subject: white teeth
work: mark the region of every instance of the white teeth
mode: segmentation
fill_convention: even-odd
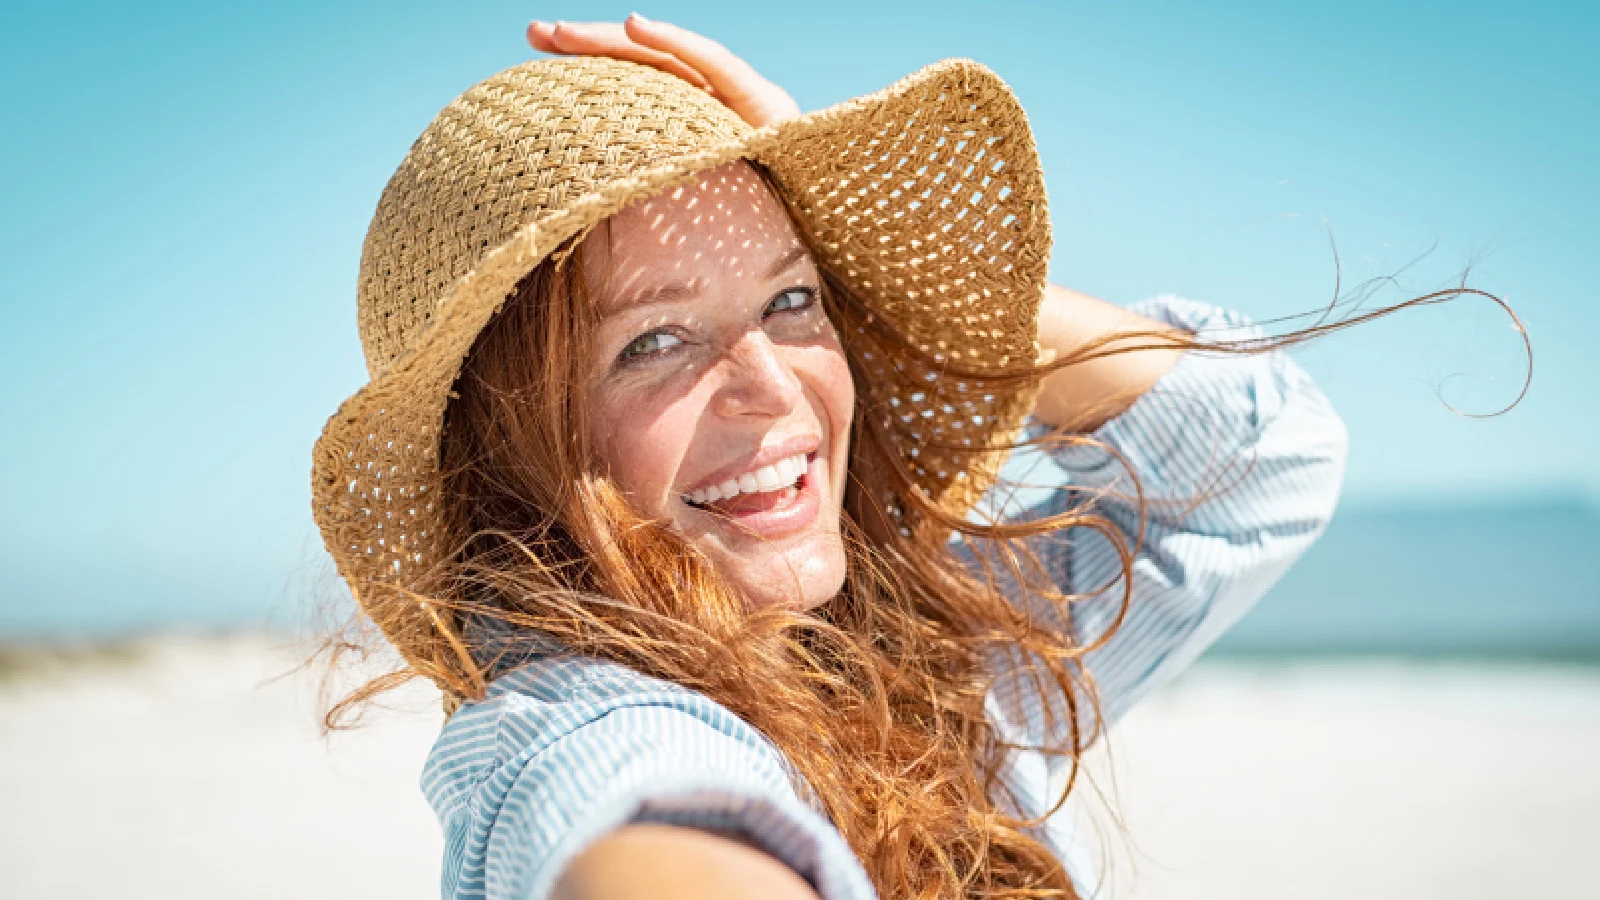
[[[793,483],[805,472],[806,462],[804,456],[795,456],[779,462],[781,476],[786,483]]]
[[[807,469],[807,459],[805,454],[798,454],[752,472],[746,473],[715,486],[692,492],[684,498],[693,505],[703,505],[729,499],[741,493],[755,493],[782,490],[794,485]]]
[[[754,478],[760,491],[772,491],[784,485],[779,472],[775,466],[768,466],[755,471]]]

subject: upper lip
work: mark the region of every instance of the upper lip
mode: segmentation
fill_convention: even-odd
[[[820,438],[814,435],[797,435],[766,445],[753,454],[718,469],[681,491],[685,495],[723,483],[795,455],[813,453],[821,444]]]

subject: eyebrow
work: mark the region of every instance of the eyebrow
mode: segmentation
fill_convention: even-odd
[[[772,263],[762,274],[762,280],[767,281],[773,280],[794,266],[806,257],[807,253],[805,248],[800,245],[795,245]]]
[[[695,297],[699,295],[699,289],[691,283],[674,283],[643,290],[635,294],[628,299],[615,305],[612,312],[618,312],[640,306],[662,303],[668,303]]]
[[[614,312],[650,304],[674,302],[699,296],[699,288],[692,283],[673,283],[641,291],[615,307]],[[804,246],[798,245],[792,247],[772,262],[761,274],[761,281],[773,281],[807,257],[807,251]]]

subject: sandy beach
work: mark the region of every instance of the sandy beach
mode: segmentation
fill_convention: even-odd
[[[1600,895],[1600,873],[1589,861],[1600,833],[1600,669],[1352,662],[1279,664],[1206,663],[1138,708],[1092,761],[1096,781],[1123,819],[1119,829],[1086,793],[1083,813],[1107,833],[1109,895],[1144,900],[1231,898],[1593,898]],[[267,637],[165,638],[96,654],[12,653],[0,681],[0,895],[8,898],[437,897],[440,834],[415,784],[439,720],[436,701],[424,687],[406,692],[362,729],[323,739],[316,729],[316,679],[295,670],[297,652]]]

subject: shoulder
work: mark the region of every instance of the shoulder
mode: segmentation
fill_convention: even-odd
[[[872,895],[865,875],[846,844],[809,799],[811,795],[778,750],[750,725],[705,695],[598,660],[568,656],[539,659],[499,676],[483,701],[465,705],[447,722],[424,767],[423,788],[445,831],[444,894],[455,897],[544,897],[567,864],[602,835],[629,823],[657,823],[704,829],[740,838],[792,867],[828,898],[863,898]]]
[[[620,665],[575,655],[534,660],[495,679],[483,701],[465,704],[447,721],[424,766],[423,788],[441,821],[465,804],[491,802],[496,782],[509,786],[534,763],[575,774],[641,764],[641,757],[669,758],[679,753],[740,755],[746,763],[756,763],[768,779],[788,778],[781,756],[754,728],[710,698],[672,683],[640,674]]]

